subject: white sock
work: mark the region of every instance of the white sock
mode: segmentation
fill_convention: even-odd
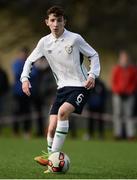
[[[47,144],[48,148],[47,146],[48,152],[49,153],[50,153],[52,148],[53,138],[51,138],[48,134],[47,137]]]
[[[58,120],[56,130],[55,135],[53,140],[52,149],[51,151],[53,152],[60,151],[63,145],[68,132],[69,126],[69,121],[67,120],[62,120],[64,121]]]

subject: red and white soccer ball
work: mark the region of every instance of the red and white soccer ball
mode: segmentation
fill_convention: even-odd
[[[70,164],[70,160],[68,156],[63,152],[55,152],[53,153],[49,156],[48,161],[49,161],[48,168],[50,171],[50,172],[55,173],[65,173],[69,170]]]

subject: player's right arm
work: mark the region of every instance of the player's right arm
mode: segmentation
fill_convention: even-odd
[[[22,72],[20,80],[21,80],[22,84],[22,89],[25,94],[29,96],[31,95],[30,90],[31,86],[29,81],[30,75],[29,77],[31,70],[32,66],[35,61],[39,59],[43,56],[43,37],[38,43],[36,47],[32,52],[25,62],[23,69],[23,72]]]
[[[27,80],[23,82],[22,85],[22,89],[24,93],[28,96],[30,96],[31,95],[30,90],[30,84],[29,80]]]

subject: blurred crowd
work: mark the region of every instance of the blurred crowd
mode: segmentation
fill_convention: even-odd
[[[40,59],[35,63],[33,67],[30,75],[31,89],[31,96],[29,97],[24,94],[21,87],[20,76],[22,72],[25,61],[27,59],[29,52],[29,47],[23,47],[19,49],[19,50],[11,67],[14,80],[12,84],[9,82],[9,78],[7,73],[0,63],[0,132],[2,133],[4,127],[10,124],[12,131],[13,135],[17,137],[23,134],[24,138],[30,138],[33,134],[38,137],[42,137],[46,136],[46,129],[48,121],[48,112],[53,99],[56,93],[56,85],[52,73],[48,64],[44,57]],[[86,132],[83,137],[85,140],[89,140],[95,138],[96,136],[100,139],[106,139],[106,131],[111,130],[114,140],[120,140],[124,139],[131,140],[136,140],[136,126],[137,116],[136,112],[137,98],[137,66],[133,62],[129,52],[125,50],[121,50],[118,55],[117,64],[113,67],[109,75],[111,82],[111,86],[112,87],[108,88],[101,78],[96,79],[96,84],[95,88],[91,90],[90,96],[86,105],[83,112],[82,117],[86,117]],[[79,117],[73,116],[70,119],[70,130],[72,138],[77,138],[78,123],[76,123],[76,119]],[[7,116],[6,111],[9,111],[9,119],[4,117]]]

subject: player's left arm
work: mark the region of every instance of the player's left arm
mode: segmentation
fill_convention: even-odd
[[[95,84],[95,78],[91,77],[93,76],[88,76],[87,80],[85,82],[85,88],[88,89],[94,88]]]
[[[95,78],[97,78],[99,76],[100,72],[100,65],[99,56],[97,52],[83,39],[79,34],[78,36],[78,40],[77,38],[78,44],[78,45],[80,52],[84,55],[89,59],[91,63],[90,64],[90,69],[88,73],[88,77],[86,82],[85,83],[85,87],[88,89],[90,89],[94,87],[95,85]]]

